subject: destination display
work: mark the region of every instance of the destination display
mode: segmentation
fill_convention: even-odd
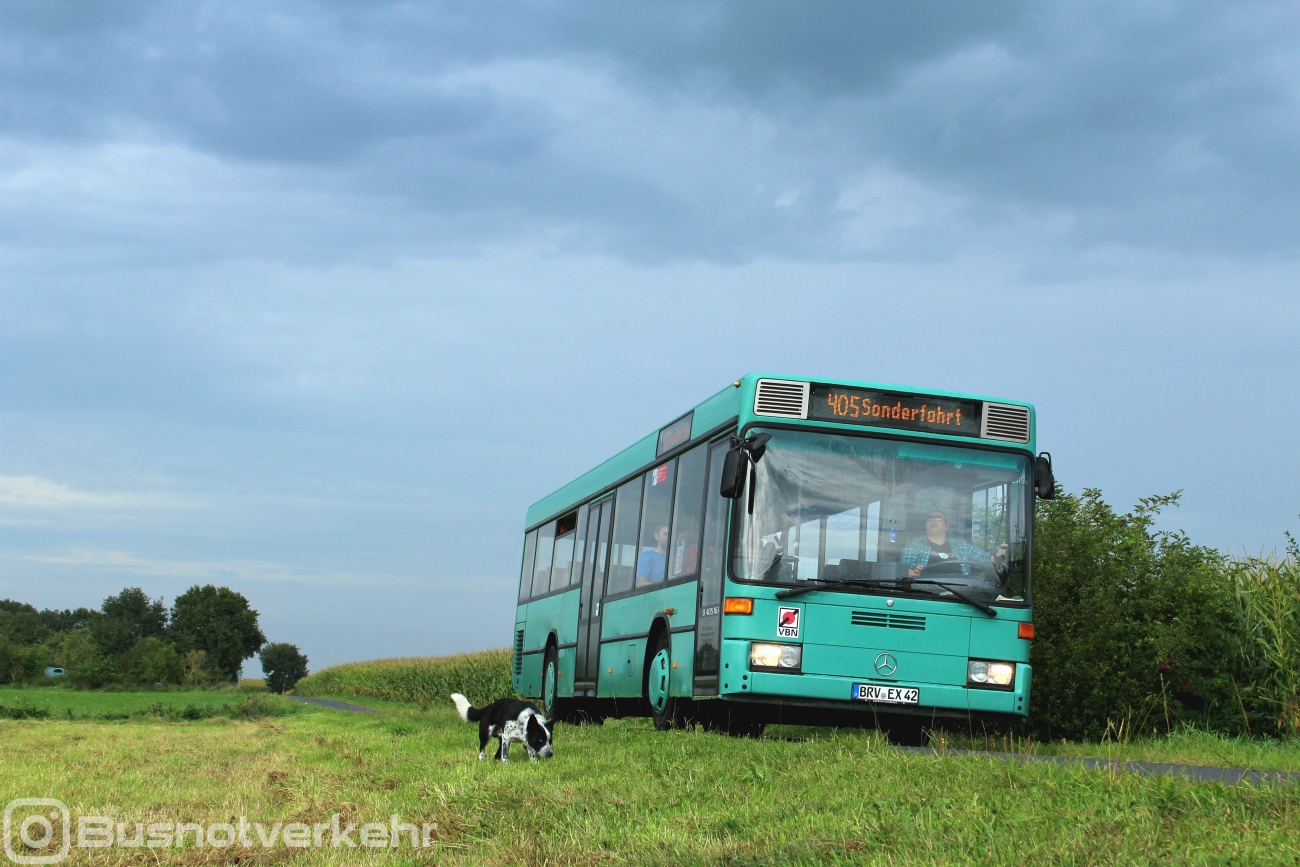
[[[809,397],[808,419],[814,420],[921,431],[978,438],[981,432],[982,403],[975,401],[813,383]]]
[[[693,411],[660,430],[658,438],[656,456],[661,456],[679,445],[690,440],[693,417]]]

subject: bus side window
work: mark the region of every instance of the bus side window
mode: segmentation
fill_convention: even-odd
[[[571,567],[574,561],[578,514],[585,514],[585,508],[579,513],[570,513],[559,518],[556,523],[556,536],[549,583],[549,591],[556,591],[568,586],[571,582]]]
[[[680,459],[672,522],[672,543],[669,551],[671,560],[670,577],[674,579],[694,575],[698,572],[702,516],[704,501],[704,487],[707,471],[707,445],[701,445],[684,454]]]
[[[589,561],[590,557],[585,555],[586,547],[586,538],[588,530],[588,505],[584,504],[577,510],[577,533],[573,555],[573,563],[567,583],[571,585],[581,583],[585,561]]]
[[[673,490],[676,476],[676,458],[649,471],[645,475],[639,550],[635,575],[635,586],[641,587],[665,582],[670,540],[670,522]]]
[[[573,530],[555,539],[553,562],[549,584],[549,589],[553,591],[561,589],[569,584],[570,568],[573,559],[575,535]]]
[[[631,590],[635,571],[637,554],[637,534],[639,522],[643,477],[639,476],[619,488],[616,496],[614,520],[613,544],[605,595],[610,596]]]
[[[531,592],[531,586],[537,541],[537,531],[533,530],[526,535],[523,557],[518,601],[522,603],[528,598]]]
[[[532,585],[532,593],[534,597],[548,592],[554,544],[555,523],[552,522],[538,529],[538,541]]]

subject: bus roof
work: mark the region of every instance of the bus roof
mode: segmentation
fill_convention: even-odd
[[[809,378],[753,372],[734,381],[718,392],[529,507],[526,518],[526,528],[531,528],[567,511],[597,494],[650,467],[658,458],[660,432],[690,415],[690,440],[695,443],[718,431],[756,421],[792,422],[812,428],[872,430],[887,434],[899,434],[897,427],[807,419],[789,418],[769,418],[755,414],[755,398],[760,381],[797,384],[814,384],[889,393],[896,396],[934,397],[1014,408],[1022,407],[1027,410],[1027,429],[1025,439],[1009,442],[1003,437],[1001,443],[1034,452],[1034,407],[1027,402],[955,392],[840,379]],[[969,434],[959,437],[920,430],[908,430],[907,435],[972,445]]]

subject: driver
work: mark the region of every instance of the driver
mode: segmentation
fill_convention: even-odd
[[[948,537],[946,517],[942,509],[934,508],[929,511],[926,522],[926,535],[913,540],[906,545],[900,555],[899,562],[908,568],[908,577],[918,577],[928,565],[946,560],[965,561],[981,561],[986,559],[996,567],[999,563],[998,556],[978,548],[966,541]],[[999,547],[999,554],[1005,555],[1007,545]],[[961,571],[969,573],[969,567],[963,566]]]

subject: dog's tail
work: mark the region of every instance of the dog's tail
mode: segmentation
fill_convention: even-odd
[[[482,716],[482,709],[473,707],[464,695],[457,693],[453,693],[450,697],[456,707],[461,718],[466,721],[478,721]]]

